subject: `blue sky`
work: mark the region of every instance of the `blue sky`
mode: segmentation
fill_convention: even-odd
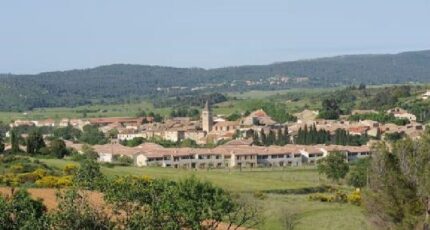
[[[35,73],[47,71],[86,68],[107,64],[121,63],[161,65],[184,67],[203,67],[208,68],[249,64],[266,64],[276,62],[344,54],[371,53],[395,53],[400,51],[430,49],[430,0],[362,0],[358,1],[336,0],[179,0],[136,1],[125,0],[5,0],[0,2],[0,73]]]

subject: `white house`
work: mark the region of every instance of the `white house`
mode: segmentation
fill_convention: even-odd
[[[427,92],[423,94],[421,98],[424,100],[426,100],[430,98],[430,90],[427,90]]]

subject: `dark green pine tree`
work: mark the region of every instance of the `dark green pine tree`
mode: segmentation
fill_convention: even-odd
[[[3,153],[5,149],[5,147],[4,138],[2,133],[0,133],[0,153]]]
[[[19,139],[20,139],[19,135],[14,128],[10,132],[11,151],[11,153],[15,154],[20,152],[19,145]]]
[[[269,146],[274,144],[276,140],[276,136],[274,131],[272,130],[270,130],[268,135],[267,138],[267,143],[264,145]]]
[[[300,127],[298,131],[297,136],[295,139],[295,144],[303,144],[303,131],[301,127]]]
[[[282,129],[278,129],[277,131],[275,144],[281,146],[285,145],[284,140]]]
[[[260,133],[260,137],[261,143],[262,145],[266,145],[267,141],[267,139],[266,135],[264,131],[264,129],[261,129]]]
[[[303,144],[307,145],[308,143],[309,145],[308,136],[309,136],[308,133],[308,128],[306,124],[303,131]]]
[[[259,138],[258,132],[257,132],[253,130],[252,129],[252,133],[253,143],[255,145],[259,145],[257,146],[261,145],[260,136]]]
[[[283,134],[284,144],[289,144],[290,142],[290,138],[289,133],[288,126],[285,126],[284,131],[283,129]]]

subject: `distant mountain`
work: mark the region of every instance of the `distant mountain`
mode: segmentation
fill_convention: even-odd
[[[213,69],[191,68],[179,68],[156,66],[117,64],[88,69],[41,73],[36,75],[20,75],[6,74],[0,75],[0,110],[11,110],[15,111],[31,109],[38,107],[74,106],[92,103],[120,102],[132,99],[188,95],[215,92],[228,92],[235,91],[284,89],[298,87],[328,87],[363,83],[368,85],[393,83],[424,82],[430,82],[430,50],[426,51],[408,52],[396,54],[368,55],[351,55],[278,63],[267,65],[257,65],[230,67]]]

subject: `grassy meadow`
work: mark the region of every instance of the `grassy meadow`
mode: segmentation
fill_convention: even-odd
[[[331,183],[324,176],[320,176],[314,167],[303,167],[279,169],[243,169],[242,171],[236,170],[221,169],[213,170],[194,170],[153,167],[137,168],[139,167],[121,167],[117,166],[112,168],[102,166],[102,171],[106,176],[125,175],[148,176],[155,178],[163,178],[177,180],[193,175],[200,179],[209,181],[229,191],[245,194],[251,194],[253,201],[260,205],[265,221],[257,228],[270,230],[283,229],[282,221],[286,218],[285,216],[293,214],[297,215],[297,229],[309,230],[314,229],[372,229],[370,225],[366,221],[362,208],[349,204],[320,202],[308,200],[308,195],[294,194],[278,194],[269,192],[275,190],[292,190],[304,188],[310,188]],[[62,168],[67,164],[71,163],[78,164],[75,162],[66,160],[54,159],[40,159],[51,166]],[[261,191],[266,191],[262,197],[253,196]],[[343,186],[341,190],[352,190],[352,188]]]
[[[80,118],[111,117],[132,116],[136,116],[137,113],[142,110],[147,111],[152,111],[163,115],[167,115],[170,110],[167,108],[163,108],[159,109],[154,107],[151,103],[144,101],[137,103],[116,104],[98,105],[90,105],[82,106],[71,108],[62,107],[56,108],[38,108],[31,111],[24,112],[20,113],[16,112],[0,112],[0,120],[7,123],[13,120],[21,119],[38,120],[50,118],[53,119],[58,120],[62,118]]]
[[[247,110],[259,109],[263,103],[268,101],[275,102],[284,103],[292,113],[301,111],[305,108],[316,109],[320,106],[320,99],[319,95],[337,90],[334,88],[328,89],[294,89],[270,91],[252,91],[240,93],[228,93],[228,101],[213,105],[214,114],[227,115],[236,112],[243,112]],[[7,123],[19,119],[38,120],[51,118],[57,120],[64,118],[83,118],[108,117],[131,116],[135,116],[138,112],[143,110],[147,112],[151,111],[165,115],[170,114],[171,108],[157,108],[149,101],[141,100],[143,101],[118,104],[101,104],[89,105],[67,108],[69,107],[45,108],[37,108],[30,111],[18,112],[8,112],[0,111],[0,121]],[[297,96],[298,100],[291,100],[291,98]]]

